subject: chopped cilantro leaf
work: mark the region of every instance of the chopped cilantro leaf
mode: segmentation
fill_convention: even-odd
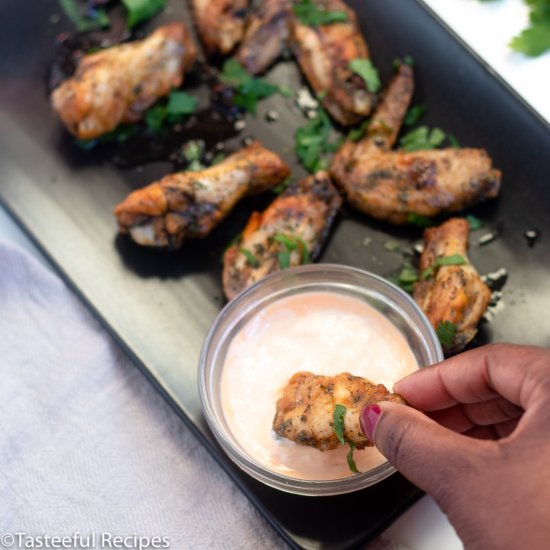
[[[256,257],[255,257],[251,251],[245,248],[241,247],[239,250],[246,258],[247,263],[252,267],[254,268],[258,268],[260,264]]]
[[[344,419],[346,412],[346,407],[340,404],[336,404],[334,410],[333,416],[334,426],[334,431],[338,439],[343,446],[345,444],[344,431]]]
[[[345,22],[348,20],[348,16],[346,12],[342,10],[336,10],[330,11],[316,5],[310,0],[298,0],[293,3],[292,9],[295,15],[302,24],[315,27],[340,22]]]
[[[402,148],[406,151],[412,151],[433,149],[440,145],[445,140],[446,134],[438,128],[435,128],[430,131],[427,126],[421,126],[411,131],[402,137],[399,142]]]
[[[409,212],[407,216],[407,222],[416,225],[420,227],[430,227],[434,225],[434,221],[430,218],[413,212]]]
[[[127,12],[127,28],[131,29],[138,24],[151,18],[164,8],[166,4],[166,0],[122,0],[122,2],[126,8]]]
[[[194,113],[197,107],[197,98],[183,91],[172,91],[169,96],[168,102],[166,108],[167,115],[172,116],[179,117],[182,115],[186,115]]]
[[[110,26],[110,20],[103,8],[99,8],[89,9],[87,14],[85,16],[75,0],[59,0],[59,4],[66,16],[73,24],[79,32],[86,32],[100,28],[105,28]]]
[[[435,262],[429,267],[423,271],[420,278],[423,280],[433,276],[438,268],[442,266],[459,265],[463,265],[467,263],[466,259],[462,255],[458,254],[452,254],[454,255],[445,256],[437,258]]]
[[[447,139],[452,148],[460,148],[460,145],[458,141],[455,136],[451,134],[447,134]]]
[[[456,334],[457,330],[457,326],[453,323],[449,321],[444,321],[439,323],[436,329],[436,333],[440,342],[443,347],[449,347],[453,344]]]
[[[357,142],[361,140],[366,135],[368,127],[370,123],[370,119],[365,119],[358,127],[354,128],[348,132],[347,139],[353,142]]]
[[[278,253],[278,261],[280,269],[286,269],[290,267],[290,253],[288,250],[284,250]]]
[[[297,246],[297,244],[293,237],[287,237],[289,236],[279,233],[272,238],[277,242],[282,243],[286,247],[289,252],[295,250]]]
[[[474,231],[479,229],[483,227],[484,226],[484,222],[476,217],[472,215],[468,215],[467,214],[466,219],[468,222],[470,229],[470,230]]]
[[[127,124],[120,124],[117,128],[97,138],[89,140],[85,140],[75,139],[75,142],[79,148],[86,150],[90,150],[100,143],[119,142],[123,142],[135,134],[137,130],[136,126]]]
[[[233,59],[229,59],[224,63],[220,77],[221,81],[235,89],[235,94],[233,98],[233,104],[252,114],[256,114],[257,102],[276,93],[286,96],[292,93],[288,88],[272,84],[264,79],[251,76],[237,60]]]
[[[396,71],[397,71],[402,64],[408,65],[412,67],[414,66],[414,60],[412,56],[408,55],[405,55],[403,59],[399,58],[395,58],[393,61],[393,66]]]
[[[378,72],[370,59],[357,58],[350,61],[349,66],[350,70],[359,75],[364,81],[368,90],[375,93],[380,89],[381,84]]]
[[[211,165],[213,166],[218,164],[224,161],[226,157],[227,156],[223,153],[218,153],[212,158]]]
[[[401,250],[400,249],[400,245],[396,241],[388,240],[384,242],[384,248],[389,251],[393,252]]]
[[[405,126],[412,126],[423,116],[426,111],[426,106],[422,104],[418,104],[410,108],[405,115],[403,122]]]
[[[414,283],[418,281],[419,277],[418,270],[413,266],[409,262],[405,263],[400,272],[397,276],[392,276],[388,278],[391,282],[398,286],[406,292],[410,293],[412,292]]]
[[[358,469],[354,460],[353,455],[354,451],[356,447],[354,443],[350,440],[347,440],[348,443],[350,447],[350,449],[347,455],[347,462],[350,469],[353,473],[361,473]]]
[[[286,249],[278,254],[279,265],[281,269],[287,269],[290,265],[290,253],[298,248],[300,252],[300,261],[302,265],[311,263],[310,253],[304,241],[299,237],[290,235],[286,235],[281,233],[274,234],[273,240],[283,245]]]
[[[272,192],[278,195],[280,194],[287,189],[288,186],[292,183],[293,179],[292,177],[288,177],[282,182],[276,186],[272,189]]]

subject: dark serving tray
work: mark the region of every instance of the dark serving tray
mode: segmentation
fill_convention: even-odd
[[[252,209],[264,206],[269,197],[246,201],[207,240],[190,243],[173,255],[139,248],[117,235],[112,209],[129,191],[171,171],[172,166],[165,162],[151,163],[137,169],[120,170],[111,165],[109,150],[80,151],[49,109],[44,75],[52,58],[55,35],[71,26],[65,21],[50,23],[50,15],[60,12],[56,1],[26,2],[19,0],[2,0],[0,14],[4,30],[0,35],[0,194],[2,201],[152,382],[288,543],[309,548],[342,548],[360,545],[382,530],[419,497],[420,492],[399,475],[358,493],[328,498],[308,498],[283,493],[261,485],[234,467],[216,444],[205,423],[198,398],[196,368],[201,342],[223,303],[220,281],[220,256],[227,242],[242,228]],[[416,60],[417,89],[414,101],[428,105],[425,123],[453,133],[463,145],[485,147],[504,174],[501,198],[471,210],[488,225],[472,235],[471,258],[482,274],[505,268],[509,275],[492,322],[483,324],[475,344],[497,341],[550,345],[546,318],[550,305],[550,161],[550,134],[547,126],[419,3],[411,0],[370,0],[350,2],[357,12],[377,66],[385,82],[391,76],[393,58],[411,54]],[[321,260],[357,266],[387,276],[402,264],[402,256],[383,247],[389,237],[408,247],[422,235],[416,227],[396,229],[348,210],[344,211]],[[274,97],[260,104],[258,118],[249,120],[247,129],[231,142],[236,146],[244,136],[254,135],[291,162],[295,174],[300,175],[292,150],[294,128],[305,121],[289,99]],[[280,63],[268,77],[296,87],[300,76],[291,62]],[[164,14],[149,23],[154,27],[164,20],[188,17],[183,1],[173,2],[171,15]],[[481,248],[475,243],[488,230],[499,230],[497,239]],[[269,108],[277,108],[281,120],[269,126],[263,118]],[[541,232],[538,241],[530,247],[524,233],[532,228]]]

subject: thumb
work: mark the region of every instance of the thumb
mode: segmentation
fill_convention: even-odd
[[[421,412],[408,406],[389,402],[382,402],[377,404],[368,405],[361,411],[360,422],[361,428],[366,437],[371,440],[392,465],[413,483],[438,500],[449,490],[449,485],[455,481],[459,482],[470,473],[475,475],[476,469],[474,464],[478,451],[477,446],[482,445],[480,441],[460,435],[438,424]]]

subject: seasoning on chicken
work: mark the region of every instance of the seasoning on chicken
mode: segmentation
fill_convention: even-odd
[[[310,372],[298,372],[289,380],[276,404],[276,411],[272,427],[278,437],[283,437],[302,445],[314,447],[323,451],[338,448],[339,441],[334,428],[334,409],[337,404],[346,406],[346,413],[344,419],[344,438],[354,444],[358,450],[374,445],[360,430],[359,416],[362,410],[366,405],[384,401],[406,403],[398,394],[390,393],[383,384],[376,385],[364,378],[345,373],[334,376],[316,375]]]
[[[262,0],[255,11],[250,16],[246,28],[243,42],[236,54],[236,58],[249,74],[255,75],[264,72],[279,56],[288,39],[289,33],[290,0]]]
[[[53,91],[51,98],[52,105],[69,131],[80,139],[93,139],[113,130],[121,123],[132,123],[141,119],[145,110],[160,98],[182,84],[185,71],[192,67],[197,52],[184,23],[174,22],[159,28],[147,38],[115,46],[83,57],[73,75]]]
[[[452,218],[438,227],[426,229],[424,235],[424,250],[420,259],[421,280],[413,286],[413,298],[426,314],[435,330],[442,325],[449,323],[452,330],[447,342],[442,338],[443,347],[446,354],[459,352],[473,339],[477,331],[477,326],[489,304],[491,293],[475,269],[469,262],[466,254],[468,245],[469,227],[467,220],[460,218]],[[446,258],[452,265],[445,265],[441,258]],[[467,262],[461,264],[461,258]]]
[[[220,54],[225,55],[231,52],[240,42],[244,35],[245,23],[248,7],[248,0],[191,0],[192,7],[199,34],[208,55]]]
[[[247,147],[227,157],[223,162],[198,172],[183,172],[172,174],[144,188],[133,192],[121,203],[115,209],[121,233],[129,233],[134,241],[141,245],[150,246],[176,248],[180,247],[186,238],[204,238],[223,220],[241,198],[264,191],[284,181],[289,176],[289,169],[285,162],[274,153],[266,149],[257,141]]]
[[[342,203],[342,199],[325,172],[319,172],[291,185],[262,213],[257,212],[253,213],[240,238],[239,242],[228,248],[224,256],[223,283],[226,298],[231,299],[243,290],[267,275],[287,267],[294,267],[312,260],[318,256],[327,237],[332,223]]]
[[[347,141],[331,162],[330,172],[336,183],[341,187],[351,205],[375,218],[398,224],[407,223],[413,214],[431,217],[441,213],[461,210],[484,199],[497,197],[499,191],[501,172],[493,168],[491,159],[483,149],[454,148],[408,152],[389,150],[395,141],[413,90],[411,67],[402,64],[399,72],[389,86],[381,103],[374,115],[365,138],[356,144]]]
[[[311,0],[311,4],[324,12],[344,14],[345,19],[322,25],[314,26],[304,23],[295,13],[291,20],[291,44],[301,69],[315,92],[322,97],[322,106],[342,125],[353,125],[370,112],[373,104],[374,94],[368,90],[364,80],[350,69],[350,61],[357,59],[368,59],[369,55],[368,48],[359,28],[355,12],[340,0]]]

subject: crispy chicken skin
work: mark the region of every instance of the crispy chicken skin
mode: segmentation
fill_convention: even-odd
[[[240,292],[265,276],[280,269],[279,254],[288,250],[285,244],[275,239],[275,236],[288,238],[295,243],[295,249],[290,252],[290,267],[295,267],[304,262],[304,245],[312,260],[318,256],[327,237],[332,223],[342,203],[342,199],[325,172],[319,172],[291,185],[262,213],[257,212],[253,213],[246,226],[238,243],[228,248],[224,256],[223,285],[226,297],[231,300]],[[243,249],[253,255],[256,263],[252,266]]]
[[[220,54],[225,55],[231,52],[243,38],[248,5],[248,0],[191,0],[191,4],[198,31],[206,51],[208,55]]]
[[[288,39],[289,33],[289,19],[291,12],[291,0],[263,0],[249,18],[246,28],[243,42],[236,54],[236,58],[250,74],[258,74],[264,72],[279,56]]]
[[[113,130],[121,123],[132,123],[141,119],[144,111],[160,98],[182,84],[185,71],[189,69],[195,60],[196,50],[184,23],[174,22],[159,28],[147,38],[116,46],[83,57],[73,75],[53,91],[51,98],[52,105],[69,131],[80,139],[93,139]]]
[[[207,236],[218,223],[225,218],[239,200],[245,196],[261,192],[278,184],[288,177],[289,169],[285,162],[274,153],[266,149],[257,141],[247,147],[227,157],[223,162],[198,172],[183,172],[172,174],[144,188],[133,192],[114,209],[121,233],[129,233],[134,241],[142,245],[148,246],[178,248],[186,238],[201,238]]]
[[[364,139],[356,144],[347,141],[334,157],[330,169],[331,176],[344,192],[352,206],[376,218],[396,224],[405,224],[411,214],[435,216],[443,212],[454,212],[472,205],[484,199],[497,197],[499,191],[501,173],[492,167],[492,161],[484,149],[455,148],[409,152],[389,150],[395,141],[413,92],[412,71],[410,67],[401,64],[400,70],[388,87]]]
[[[316,27],[303,24],[295,15],[291,16],[291,45],[302,70],[316,94],[324,94],[322,106],[342,125],[353,125],[370,112],[373,104],[374,95],[367,89],[364,81],[349,68],[349,61],[359,58],[367,59],[369,55],[368,48],[359,28],[355,13],[345,4],[339,0],[313,0],[314,4],[329,11],[344,11],[347,15],[347,21],[333,23]]]
[[[483,282],[474,267],[470,263],[462,265],[439,266],[433,276],[415,283],[413,290],[413,298],[426,314],[435,330],[441,322],[449,321],[456,326],[456,333],[452,345],[443,347],[446,354],[459,352],[473,339],[477,331],[477,326],[485,312],[489,302],[491,293],[489,289]],[[424,235],[424,250],[420,259],[420,273],[433,266],[437,258],[459,254],[467,260],[467,254],[469,227],[467,220],[460,218],[452,218],[438,227],[426,229]]]
[[[361,431],[359,420],[361,411],[366,405],[384,401],[390,401],[404,404],[405,402],[399,395],[390,393],[384,385],[372,383],[366,379],[346,373],[330,376],[316,375],[310,372],[298,372],[289,380],[276,404],[276,411],[272,427],[278,437],[284,437],[301,445],[314,447],[323,451],[337,448],[340,443],[334,431],[334,411],[336,403],[347,407],[344,419],[344,438],[354,443],[357,449],[363,449],[373,445]]]

